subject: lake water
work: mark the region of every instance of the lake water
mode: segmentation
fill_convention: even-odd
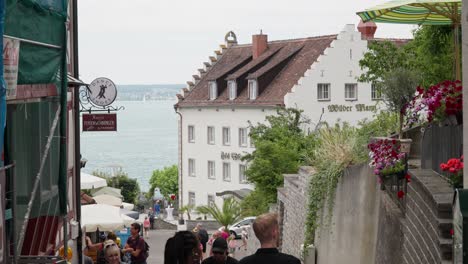
[[[134,101],[120,101],[112,103],[115,106],[124,106],[125,110],[117,111],[117,132],[81,132],[81,151],[82,157],[87,159],[88,161],[83,171],[89,173],[98,170],[112,173],[112,171],[119,167],[124,171],[128,173],[129,177],[137,179],[143,192],[149,190],[149,181],[153,170],[158,169],[175,164],[177,164],[177,132],[177,116],[174,110],[173,105],[177,102],[174,100],[163,100],[161,101],[148,101],[144,102]]]

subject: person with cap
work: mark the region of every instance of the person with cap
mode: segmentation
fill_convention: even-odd
[[[260,248],[252,255],[244,257],[239,263],[244,264],[260,264],[264,263],[273,264],[301,264],[300,260],[294,256],[282,253],[278,249],[280,236],[278,214],[274,213],[267,213],[256,217],[253,223],[253,228],[255,235],[260,242]]]
[[[205,259],[202,263],[203,264],[235,264],[239,263],[236,259],[229,256],[228,255],[228,245],[226,240],[221,237],[219,237],[214,240],[211,251],[212,251],[213,255]]]

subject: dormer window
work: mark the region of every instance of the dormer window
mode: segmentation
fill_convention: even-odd
[[[230,80],[229,82],[228,80],[229,94],[229,100],[234,100],[237,96],[237,84],[235,80]]]
[[[209,84],[209,99],[211,100],[215,100],[217,97],[217,85],[216,81],[210,81]]]
[[[257,81],[255,80],[250,80],[248,81],[248,85],[249,99],[251,100],[255,100],[257,98],[258,92]]]

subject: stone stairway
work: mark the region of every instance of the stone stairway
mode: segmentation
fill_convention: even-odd
[[[452,222],[453,218],[452,211],[453,194],[454,192],[452,187],[434,171],[427,169],[420,169],[416,170],[410,170],[412,176],[412,181],[408,186],[408,195],[412,198],[407,201],[407,219],[413,223],[427,224],[433,226],[420,226],[422,232],[427,232],[428,241],[423,241],[427,244],[434,243],[438,249],[441,263],[450,263],[453,257],[452,238],[450,231],[453,227]],[[408,210],[414,209],[416,213],[416,209],[428,208],[430,210],[421,210],[424,212],[418,215],[408,214]],[[431,232],[431,230],[436,230],[436,232]],[[417,224],[414,225],[419,228]]]

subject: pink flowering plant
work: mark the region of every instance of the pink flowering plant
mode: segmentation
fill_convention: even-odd
[[[375,174],[381,177],[385,176],[404,172],[405,168],[405,153],[400,153],[400,145],[398,141],[394,139],[379,139],[375,141],[368,144],[369,151],[369,156],[371,160],[370,166],[374,168],[374,174]]]
[[[445,81],[436,85],[432,86],[427,89],[418,86],[415,95],[413,98],[404,109],[406,122],[405,123],[405,127],[412,127],[419,124],[423,124],[433,122],[440,122],[448,116],[462,113],[462,104],[463,100],[462,95],[462,87],[461,83],[458,79],[457,81]]]

